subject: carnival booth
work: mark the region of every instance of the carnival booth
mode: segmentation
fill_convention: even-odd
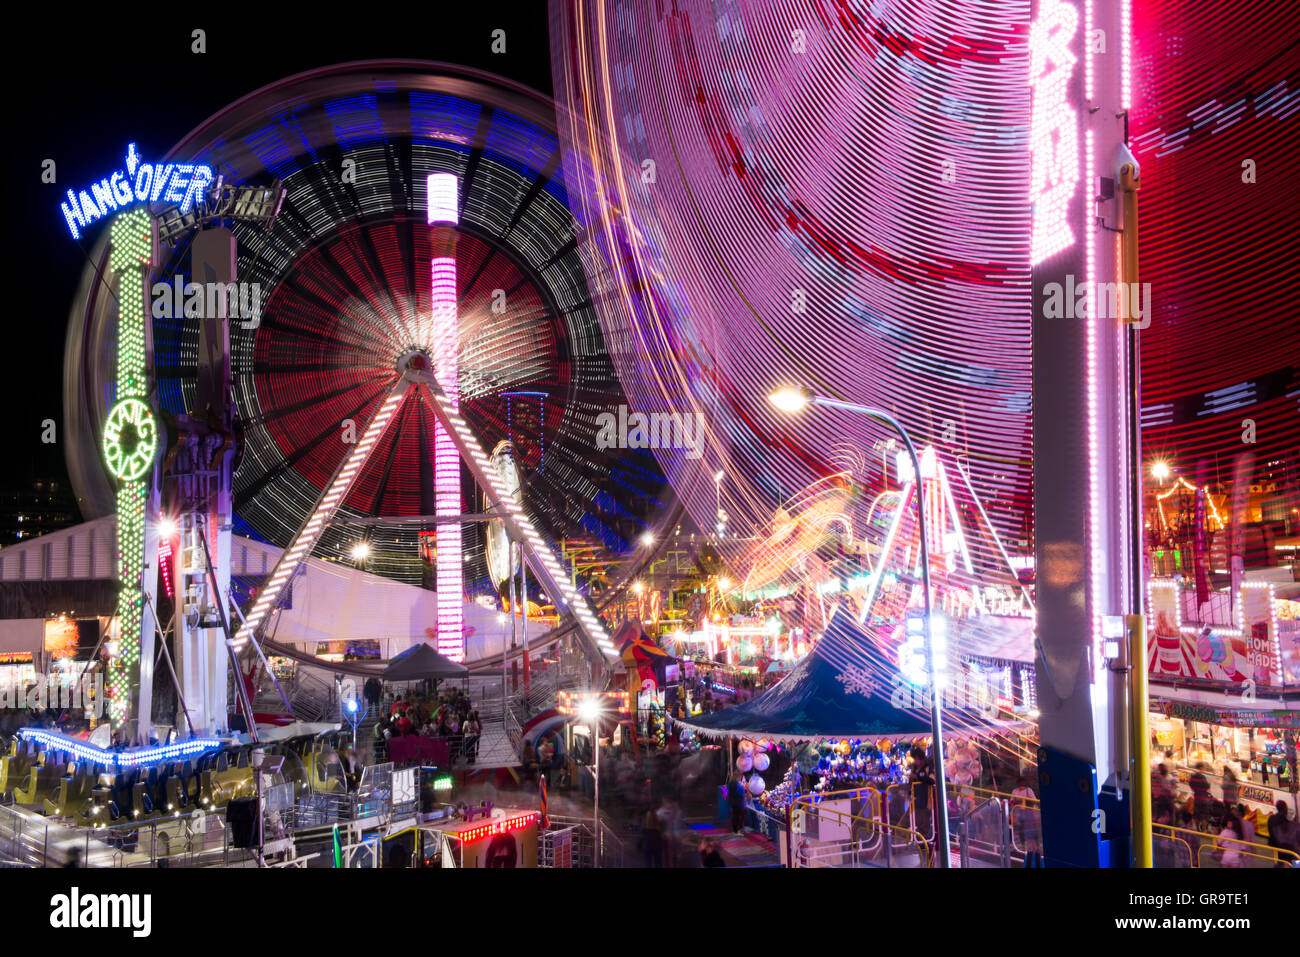
[[[779,831],[785,822],[785,847],[780,847],[783,862],[802,841],[814,846],[848,840],[862,821],[886,822],[885,828],[922,843],[927,829],[916,824],[931,812],[927,803],[915,808],[908,774],[931,746],[928,708],[851,615],[841,608],[812,650],[777,685],[747,703],[708,715],[675,722],[697,736],[732,741],[732,765],[752,800],[751,825],[762,831]],[[979,737],[1009,732],[1011,724],[968,709],[945,708],[949,780],[959,773],[964,781],[974,780],[969,758]],[[918,791],[916,803],[926,800]]]
[[[420,825],[425,844],[440,849],[440,860],[443,868],[532,868],[537,866],[540,815],[534,810],[497,808],[487,805],[480,808],[467,808],[463,816]],[[437,855],[427,855],[433,860]]]
[[[676,663],[676,659],[660,648],[637,623],[628,622],[615,635],[615,644],[619,649],[626,676],[628,697],[635,707],[635,730],[640,738],[663,734],[666,700],[668,666]]]

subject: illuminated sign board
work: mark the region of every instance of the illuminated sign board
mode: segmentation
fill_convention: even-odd
[[[1075,8],[1058,0],[1042,0],[1030,31],[1029,46],[1030,57],[1029,84],[1032,91],[1029,147],[1030,153],[1031,265],[1035,265],[1072,245],[1075,238],[1069,219],[1069,205],[1080,177],[1078,116],[1069,99],[1069,84],[1077,58],[1070,48],[1078,29],[1079,14]]]
[[[79,191],[67,190],[67,198],[60,207],[73,239],[79,239],[83,231],[95,222],[139,203],[164,203],[177,205],[182,213],[187,213],[196,200],[201,200],[214,177],[211,167],[203,164],[175,163],[142,163],[133,143],[128,146],[124,167]]]

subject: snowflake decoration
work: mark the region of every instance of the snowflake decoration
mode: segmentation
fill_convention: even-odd
[[[871,697],[879,686],[877,681],[864,669],[853,665],[848,665],[842,673],[837,676],[836,680],[844,686],[844,694],[859,694],[865,697]]]

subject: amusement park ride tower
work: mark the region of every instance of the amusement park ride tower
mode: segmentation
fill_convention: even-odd
[[[1126,866],[1130,860],[1149,867],[1149,798],[1145,752],[1145,651],[1132,655],[1130,645],[1141,647],[1141,510],[1138,432],[1136,425],[1137,344],[1134,303],[1138,294],[1136,196],[1140,172],[1127,144],[1130,91],[1130,0],[1034,0],[1029,37],[1031,257],[1033,308],[1034,501],[1037,578],[1038,693],[1041,749],[1039,764],[1046,860],[1060,866]]]

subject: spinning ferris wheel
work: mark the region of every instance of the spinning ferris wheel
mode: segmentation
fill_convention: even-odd
[[[625,400],[592,306],[563,181],[564,151],[556,137],[553,106],[533,92],[463,68],[409,61],[379,61],[324,68],[260,89],[213,116],[176,145],[171,156],[205,164],[230,183],[281,184],[286,193],[272,230],[232,220],[238,281],[256,292],[252,313],[231,320],[229,390],[240,436],[230,510],[234,533],[287,549],[291,556],[351,561],[358,542],[366,542],[367,570],[415,585],[429,580],[420,557],[421,518],[456,509],[491,512],[492,495],[471,467],[441,464],[447,453],[468,462],[466,440],[478,451],[509,442],[520,473],[522,509],[539,542],[586,536],[619,554],[667,519],[671,493],[650,451],[630,449],[609,456],[594,443],[599,417]],[[116,399],[117,301],[95,278],[110,256],[107,231],[95,246],[70,316],[64,380],[69,422],[69,471],[88,518],[115,508],[115,485],[100,456],[100,439]],[[161,417],[201,414],[212,395],[208,357],[194,320],[153,318],[152,369]],[[496,592],[482,525],[437,525],[439,573],[455,558],[465,597]],[[192,238],[183,234],[163,249],[152,282],[204,282],[191,271]],[[566,605],[558,570],[533,578],[536,592]],[[450,186],[451,212],[434,222],[431,176]],[[452,344],[432,341],[440,309],[457,317]],[[423,383],[393,401],[405,384],[455,369],[440,391]],[[333,511],[303,538],[324,503]],[[457,434],[446,413],[461,417],[466,435]]]

